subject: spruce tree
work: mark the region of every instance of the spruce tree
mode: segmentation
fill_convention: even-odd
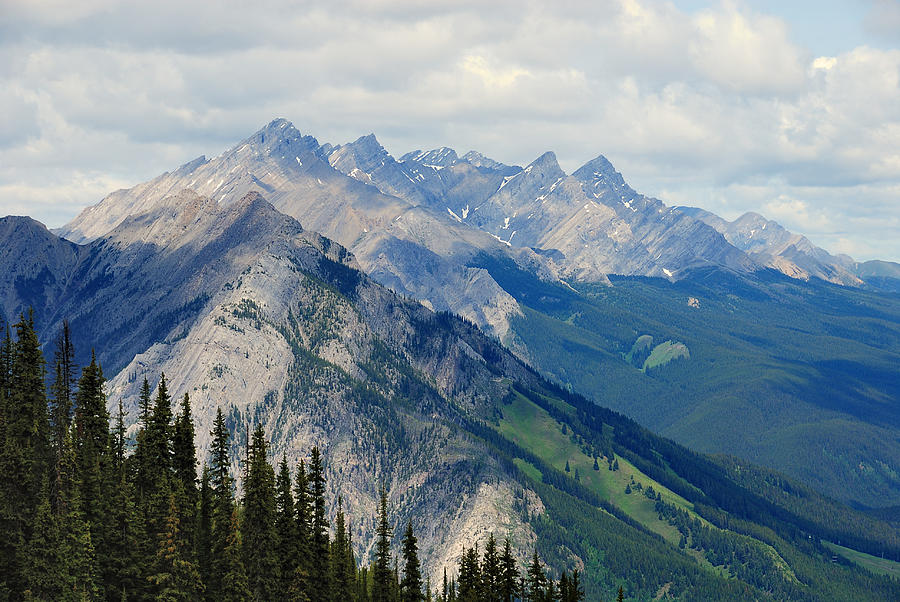
[[[520,593],[517,586],[519,579],[519,571],[512,553],[510,538],[508,536],[505,541],[504,548],[500,561],[501,569],[501,585],[502,601],[507,602],[513,599]]]
[[[481,568],[481,575],[482,583],[481,587],[482,599],[488,602],[499,602],[502,598],[502,572],[500,558],[493,533],[490,533],[488,541],[486,545]]]
[[[167,382],[164,374],[162,374],[157,389],[145,439],[146,444],[147,480],[145,493],[147,497],[146,514],[148,531],[154,538],[165,533],[167,529],[168,503],[169,497],[173,492],[174,479],[173,446],[173,434],[171,400],[168,393]]]
[[[252,599],[264,601],[276,599],[278,595],[279,577],[279,560],[276,555],[275,506],[275,474],[267,459],[267,446],[262,426],[258,424],[253,433],[249,451],[247,478],[243,502],[244,513],[242,528],[244,565],[247,571]]]
[[[62,555],[65,560],[65,575],[67,579],[66,590],[70,599],[81,600],[92,600],[97,596],[98,590],[97,586],[98,574],[95,547],[92,541],[90,526],[81,509],[81,501],[78,488],[72,488],[72,494],[66,503],[67,513],[62,523],[61,538]],[[66,461],[74,464],[74,457]]]
[[[353,549],[351,526],[349,522],[346,523],[346,545],[344,563],[345,580],[351,585],[352,591],[349,601],[354,602],[367,602],[368,596],[359,597],[354,586],[356,581],[358,572],[357,565]]]
[[[372,602],[391,602],[391,583],[392,579],[391,568],[391,558],[390,547],[392,532],[387,516],[387,495],[383,486],[380,493],[379,515],[376,529],[375,560],[372,570],[373,575]]]
[[[546,588],[542,598],[545,602],[555,602],[559,600],[558,593],[556,588],[556,584],[553,579],[547,577],[546,584]]]
[[[179,518],[182,536],[187,545],[186,554],[191,561],[195,561],[197,509],[199,493],[197,489],[195,434],[189,397],[186,392],[182,399],[180,412],[175,421],[173,435],[173,461],[174,467],[176,503],[179,510]]]
[[[209,597],[214,600],[222,597],[221,582],[226,572],[226,564],[225,552],[231,529],[232,515],[234,510],[233,483],[229,470],[229,435],[221,409],[219,407],[211,434],[212,440],[210,447],[210,473],[212,488],[210,564],[210,579],[207,584]]]
[[[76,474],[80,487],[81,503],[91,530],[92,539],[95,546],[101,547],[103,523],[105,519],[104,507],[104,473],[110,460],[108,453],[110,446],[109,415],[106,408],[106,399],[103,390],[104,378],[100,367],[93,352],[91,364],[83,369],[76,395],[75,424],[75,440]]]
[[[355,594],[354,587],[355,568],[348,565],[352,560],[352,552],[350,548],[350,543],[346,529],[342,499],[338,497],[338,510],[335,523],[335,538],[331,545],[331,593],[334,599],[348,601],[352,600]]]
[[[544,596],[547,583],[547,580],[545,575],[539,557],[535,548],[533,554],[532,561],[527,570],[528,588],[528,595],[531,600],[540,600]]]
[[[280,463],[276,479],[276,516],[275,521],[276,543],[276,554],[280,562],[280,580],[279,589],[283,592],[289,591],[297,569],[298,563],[297,533],[294,502],[291,490],[292,485],[290,473],[287,462],[286,454],[284,454]]]
[[[570,583],[570,596],[569,598],[570,602],[580,602],[585,600],[585,593],[580,580],[578,569],[574,569]]]
[[[102,513],[104,518],[97,531],[98,567],[102,584],[107,600],[119,600],[125,594],[140,588],[141,560],[138,554],[140,541],[136,528],[136,511],[133,500],[133,490],[126,464],[124,415],[121,399],[118,405],[116,425],[109,439],[109,447],[105,453],[106,461],[103,472],[102,492]]]
[[[243,545],[238,523],[237,511],[235,509],[230,516],[221,563],[219,567],[223,572],[220,581],[220,586],[216,596],[211,599],[227,602],[243,602],[251,599],[252,595],[249,586],[249,582],[246,570],[243,564],[242,555]]]
[[[423,600],[422,591],[422,582],[421,571],[418,558],[418,551],[417,540],[413,532],[411,521],[409,519],[402,541],[402,552],[404,567],[404,575],[400,586],[401,602],[420,602]]]
[[[208,465],[204,463],[202,472],[199,499],[196,545],[196,553],[198,568],[203,583],[208,585],[211,581],[212,543],[213,496],[210,473]]]
[[[24,578],[26,589],[25,599],[48,600],[57,600],[62,598],[65,591],[66,581],[64,559],[61,555],[59,524],[58,518],[51,508],[49,493],[46,486],[34,519],[31,537],[26,548],[26,556],[24,566]]]
[[[53,449],[55,473],[51,482],[51,502],[55,508],[58,502],[57,497],[60,486],[59,463],[61,459],[63,442],[69,431],[72,419],[74,396],[77,380],[75,372],[74,348],[71,341],[68,321],[63,322],[63,331],[58,339],[54,359],[54,377],[51,386],[51,409],[50,413],[51,427],[51,444]]]
[[[149,458],[147,438],[149,427],[152,405],[150,384],[145,376],[143,380],[139,397],[139,406],[140,410],[139,421],[139,429],[136,435],[136,444],[133,461],[135,468],[135,486],[138,501],[144,501],[151,488]]]
[[[460,600],[478,600],[481,596],[481,576],[480,572],[478,548],[477,544],[468,550],[464,549],[460,559],[458,577],[458,590],[457,595]]]
[[[311,491],[313,510],[310,538],[310,577],[312,585],[310,596],[313,602],[326,602],[331,600],[331,595],[329,577],[329,548],[328,523],[325,511],[325,483],[324,468],[318,447],[314,446],[311,453],[311,458],[309,480]]]
[[[310,573],[311,569],[310,550],[310,541],[311,519],[312,512],[308,478],[304,462],[301,460],[298,466],[295,481],[294,492],[297,558],[297,565],[292,579],[291,590],[293,599],[298,601],[310,598]]]
[[[563,571],[560,577],[558,587],[558,598],[560,602],[568,602],[570,597],[570,586],[568,574],[566,571]]]
[[[170,492],[165,531],[160,534],[157,554],[152,573],[148,578],[151,584],[151,592],[156,600],[175,601],[191,601],[200,599],[204,590],[196,565],[185,558],[186,547],[179,533],[179,518],[174,494]]]
[[[46,394],[44,388],[44,361],[33,325],[33,312],[29,312],[27,319],[23,314],[15,327],[18,339],[13,343],[8,336],[3,346],[3,362],[8,363],[9,371],[5,378],[6,386],[3,419],[3,446],[0,450],[0,476],[3,484],[0,496],[0,524],[3,528],[0,552],[4,561],[3,574],[0,578],[0,590],[4,582],[7,590],[15,596],[20,596],[26,587],[23,569],[27,554],[25,544],[30,538],[35,513],[41,501],[42,490],[49,477],[49,467],[53,465],[50,444]]]

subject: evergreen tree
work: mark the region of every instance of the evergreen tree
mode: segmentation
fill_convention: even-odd
[[[585,593],[580,580],[578,569],[574,569],[570,582],[569,595],[569,602],[580,602],[585,600]]]
[[[458,588],[457,597],[461,600],[479,600],[481,596],[481,577],[480,573],[478,549],[477,544],[468,550],[464,549],[460,560],[458,576]]]
[[[272,467],[267,460],[267,445],[262,427],[258,424],[253,433],[249,451],[247,475],[243,504],[244,512],[242,528],[243,542],[243,559],[247,572],[252,599],[261,601],[274,600],[277,596],[279,581],[279,560],[276,555],[277,538],[275,528],[275,475]]]
[[[0,568],[0,600],[5,600],[10,598],[17,568],[15,557],[19,546],[25,542],[20,541],[21,533],[16,533],[20,525],[16,520],[15,508],[13,498],[13,487],[2,486],[0,490],[0,556],[4,561]],[[5,335],[0,345],[0,482],[7,483],[16,475],[16,465],[8,439],[10,406],[11,368],[12,343],[9,329],[0,315],[0,325],[4,326]]]
[[[172,422],[173,416],[166,378],[162,373],[157,389],[157,394],[154,400],[147,427],[147,445],[150,488],[158,490],[169,484],[169,479],[173,472],[173,427]]]
[[[78,488],[73,488],[71,497],[66,501],[67,513],[62,523],[61,543],[62,555],[65,560],[65,575],[67,579],[65,598],[77,600],[91,600],[96,598],[97,593],[97,565],[94,545],[92,541],[90,527],[81,508],[81,502]],[[74,463],[74,457],[68,461]]]
[[[618,589],[616,601],[619,602],[624,602],[624,593],[623,588],[621,585]]]
[[[398,560],[395,556],[394,560],[392,573],[392,577],[390,581],[390,601],[399,602],[400,598],[400,581]]]
[[[150,534],[156,536],[164,534],[167,528],[169,506],[168,501],[174,485],[173,456],[173,434],[171,400],[168,394],[166,376],[162,373],[146,433],[146,470],[147,480],[145,493],[147,497],[146,514],[147,527]]]
[[[358,572],[357,565],[353,549],[351,526],[347,521],[346,530],[346,544],[344,564],[345,579],[353,585],[356,581]],[[366,602],[369,596],[360,597],[354,588],[350,597],[351,602]]]
[[[82,507],[90,527],[93,543],[100,549],[103,543],[102,531],[105,518],[104,497],[106,493],[104,486],[105,471],[110,460],[108,453],[110,446],[109,415],[106,408],[106,399],[103,390],[104,378],[100,367],[93,352],[91,364],[83,369],[76,395],[75,424],[75,437],[76,477],[79,484]]]
[[[541,599],[546,602],[555,602],[559,600],[558,593],[556,589],[556,584],[552,579],[548,578],[546,582],[546,589]]]
[[[3,484],[0,500],[0,524],[2,528],[0,551],[4,560],[3,573],[0,580],[15,595],[21,595],[26,586],[23,571],[27,553],[24,547],[30,537],[36,511],[41,501],[41,492],[49,476],[49,467],[53,465],[50,445],[46,395],[44,388],[44,361],[33,325],[33,312],[29,312],[28,317],[22,316],[16,326],[17,340],[13,344],[8,335],[3,347],[3,360],[9,367],[6,383],[5,400],[3,414],[3,446],[0,450],[0,478]]]
[[[58,518],[52,511],[48,492],[46,487],[35,516],[30,540],[27,545],[24,572],[24,578],[26,589],[25,599],[50,600],[62,599],[66,586],[64,559],[61,555]]]
[[[147,448],[147,436],[149,427],[152,405],[150,384],[145,376],[139,396],[139,406],[140,410],[139,421],[140,427],[136,436],[136,447],[134,452],[135,478],[135,486],[138,500],[145,500],[150,490],[150,476],[151,468],[148,460],[149,456]]]
[[[243,602],[252,598],[247,573],[242,560],[242,551],[243,547],[241,535],[239,528],[237,511],[235,509],[230,516],[222,559],[219,568],[224,571],[220,580],[220,586],[216,596],[211,599],[226,602]]]
[[[198,496],[196,467],[195,434],[189,397],[186,392],[182,399],[180,413],[175,420],[173,435],[173,461],[174,467],[176,503],[179,510],[179,518],[182,531],[182,537],[186,544],[186,554],[191,561],[195,561]]]
[[[561,575],[559,581],[558,590],[559,602],[568,602],[571,594],[570,590],[570,586],[568,574],[566,571],[563,571]]]
[[[338,497],[338,510],[335,523],[335,538],[331,545],[331,583],[332,595],[334,599],[348,601],[352,600],[355,595],[353,584],[355,576],[355,567],[349,564],[352,560],[352,552],[348,533],[346,529],[345,520],[341,498]]]
[[[309,593],[310,587],[310,542],[311,517],[312,513],[308,479],[304,461],[302,459],[298,465],[294,489],[297,560],[297,564],[292,580],[291,592],[294,600],[305,600],[310,599]]]
[[[213,494],[209,466],[204,462],[202,473],[199,495],[199,501],[196,544],[196,554],[199,573],[204,584],[210,584],[211,580],[212,546]]]
[[[50,416],[51,424],[51,444],[53,449],[55,472],[54,477],[51,481],[51,502],[55,508],[58,503],[58,491],[61,486],[59,470],[59,465],[63,452],[62,447],[71,425],[76,380],[74,353],[74,348],[71,342],[68,320],[63,322],[63,330],[57,342],[57,347],[54,358],[55,370],[51,390],[52,395]]]
[[[280,562],[280,590],[284,592],[289,591],[297,569],[298,563],[297,533],[294,502],[291,490],[292,485],[290,473],[285,453],[282,458],[276,478],[276,507],[275,530],[277,539],[276,554]]]
[[[400,598],[401,602],[420,602],[423,600],[422,591],[422,579],[418,556],[417,540],[413,532],[411,521],[409,519],[402,541],[402,553],[404,565],[404,574],[403,579],[400,585]]]
[[[207,584],[209,597],[215,601],[225,595],[221,590],[221,582],[227,571],[225,553],[231,531],[232,514],[234,510],[233,483],[229,470],[229,433],[226,427],[221,408],[218,408],[213,428],[211,432],[212,440],[210,447],[210,473],[212,489],[210,565],[210,579]]]
[[[311,454],[309,481],[311,492],[313,508],[310,538],[310,577],[312,585],[310,592],[310,597],[313,602],[326,602],[331,600],[331,595],[329,579],[329,548],[328,523],[325,511],[325,483],[324,468],[318,447],[314,445]]]
[[[148,578],[152,587],[152,592],[156,600],[173,601],[192,601],[200,598],[204,590],[196,565],[185,558],[186,547],[179,533],[179,520],[174,493],[169,494],[169,509],[167,513],[165,531],[160,534],[157,554],[152,573]]]
[[[115,428],[109,440],[109,447],[105,454],[107,460],[104,468],[102,490],[102,513],[104,518],[98,529],[97,549],[103,552],[98,555],[98,568],[107,600],[120,600],[123,595],[141,588],[142,559],[139,554],[142,533],[138,534],[136,511],[133,499],[133,487],[128,474],[125,452],[125,432],[123,407],[120,399]]]
[[[387,495],[383,486],[380,493],[379,517],[376,529],[375,561],[372,570],[373,576],[372,593],[372,602],[391,602],[391,584],[392,578],[390,566],[391,562],[390,544],[392,535],[392,531],[387,516]]]
[[[482,583],[481,587],[482,599],[486,602],[498,602],[502,600],[502,568],[494,536],[491,532],[486,546],[481,567],[481,575]]]
[[[517,586],[519,579],[519,571],[512,553],[511,544],[508,536],[505,541],[503,553],[500,560],[501,568],[501,590],[503,602],[509,602],[515,598],[519,592]]]
[[[541,600],[545,593],[547,582],[536,548],[533,553],[532,561],[527,570],[528,587],[527,591],[530,600]]]

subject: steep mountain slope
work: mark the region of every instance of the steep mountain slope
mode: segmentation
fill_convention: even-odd
[[[834,256],[814,245],[804,236],[790,232],[776,222],[756,213],[749,212],[730,222],[702,209],[687,207],[677,207],[678,211],[696,218],[715,228],[733,245],[751,255],[758,263],[778,270],[791,277],[806,280],[812,277],[847,286],[860,286],[865,284],[856,273],[852,258],[845,256]]]
[[[855,273],[869,285],[877,290],[882,290],[895,293],[900,293],[900,264],[892,262],[876,260],[872,260],[860,263],[857,263],[855,267]]]
[[[278,119],[215,159],[199,158],[133,189],[116,191],[95,206],[87,209],[58,232],[74,242],[84,242],[105,234],[129,216],[149,212],[164,199],[186,188],[225,204],[233,203],[251,191],[261,192],[280,211],[301,221],[308,228],[321,233],[351,249],[366,272],[395,291],[423,300],[435,309],[455,311],[502,337],[508,329],[508,318],[519,313],[514,301],[484,273],[464,265],[477,252],[504,254],[546,278],[555,278],[539,256],[528,250],[509,250],[486,234],[462,226],[444,211],[437,212],[394,196],[386,195],[364,182],[340,173],[327,162],[331,145],[320,146],[314,138],[301,135],[288,121]],[[375,165],[383,160],[376,155],[367,159]]]
[[[826,500],[815,500],[832,513],[823,517],[799,508],[788,483],[777,489],[785,495],[762,497],[752,479],[744,487],[723,467],[648,432],[630,420],[547,383],[469,323],[398,296],[354,269],[355,261],[343,247],[308,231],[253,193],[227,205],[184,192],[123,221],[108,234],[82,248],[65,287],[49,305],[70,316],[80,349],[96,345],[109,377],[109,405],[123,399],[133,422],[139,382],[165,371],[173,397],[190,392],[201,449],[208,443],[209,424],[217,406],[223,408],[234,437],[233,459],[237,464],[249,426],[262,423],[278,457],[284,451],[293,465],[315,442],[323,450],[331,499],[341,494],[355,528],[354,539],[363,549],[372,542],[376,492],[381,483],[388,487],[395,526],[413,520],[427,569],[434,575],[457,559],[462,546],[483,540],[491,528],[509,534],[521,552],[535,543],[542,556],[556,567],[581,567],[590,599],[609,598],[621,583],[637,598],[651,598],[661,591],[687,599],[831,599],[855,592],[865,600],[895,597],[897,584],[850,566],[835,566],[821,538],[838,538],[868,552],[878,548],[900,559],[900,536],[895,529]],[[621,481],[587,473],[586,458],[607,458],[644,490],[641,498],[602,488]],[[562,458],[571,458],[575,474],[564,473]],[[690,539],[690,548],[679,549],[677,532]],[[662,497],[650,499],[651,485]]]
[[[900,306],[896,297],[813,281],[806,283],[769,271],[748,278],[711,269],[690,273],[674,284],[661,279],[613,277],[613,287],[576,284],[574,288],[539,283],[513,266],[482,257],[479,264],[518,299],[524,315],[512,322],[512,329],[545,375],[605,405],[627,413],[657,431],[703,451],[731,453],[779,469],[839,498],[870,506],[894,505],[900,501],[900,448],[896,437],[899,393],[895,367],[900,361]],[[646,360],[678,344],[688,352],[681,358],[646,369]]]
[[[64,288],[72,268],[78,261],[80,250],[79,246],[55,236],[42,224],[28,217],[8,216],[0,219],[0,238],[4,243],[0,248],[0,289],[5,293],[0,299],[0,309],[2,316],[10,320],[32,307],[43,317],[52,311],[52,305]]]
[[[454,408],[482,409],[503,393],[481,354],[493,354],[511,377],[525,370],[483,337],[473,347],[444,328],[438,337],[428,333],[442,317],[375,284],[354,269],[355,262],[343,247],[308,231],[253,193],[226,206],[187,191],[154,204],[147,213],[125,219],[108,234],[81,248],[80,260],[71,267],[67,284],[50,303],[54,316],[67,316],[80,351],[96,347],[107,375],[110,406],[123,398],[129,423],[136,421],[138,388],[145,376],[154,381],[165,372],[174,396],[191,393],[200,450],[204,458],[216,407],[224,407],[234,436],[235,473],[245,434],[262,421],[278,455],[285,451],[293,464],[316,443],[327,450],[329,487],[344,496],[344,506],[358,527],[359,541],[370,543],[379,482],[389,486],[393,505],[403,499],[404,518],[417,517],[418,530],[431,567],[450,565],[462,546],[490,527],[502,525],[525,550],[534,539],[533,532],[510,507],[515,497],[531,512],[541,512],[541,500],[514,481],[480,445],[453,424]],[[48,334],[60,330],[59,317],[48,321]],[[474,327],[458,323],[455,327],[475,333]]]

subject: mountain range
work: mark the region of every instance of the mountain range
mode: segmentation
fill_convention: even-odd
[[[776,591],[825,599],[822,587],[861,582],[855,569],[834,566],[824,548],[802,549],[798,533],[871,552],[900,553],[896,526],[823,497],[807,486],[746,463],[748,459],[778,469],[843,502],[882,507],[900,504],[900,444],[897,419],[900,307],[894,294],[899,266],[833,256],[757,215],[728,222],[701,210],[671,207],[633,191],[602,155],[568,176],[549,152],[522,168],[446,148],[412,152],[396,160],[370,135],[340,147],[321,143],[279,119],[216,158],[201,157],[135,188],[114,192],[55,233],[27,218],[0,219],[0,297],[8,322],[29,306],[49,342],[68,319],[82,361],[96,348],[107,376],[109,404],[124,401],[130,424],[135,422],[140,383],[165,373],[173,396],[191,394],[202,459],[216,408],[223,407],[234,436],[233,463],[239,465],[242,439],[257,422],[263,424],[277,455],[286,452],[291,463],[315,443],[325,450],[329,488],[342,495],[360,546],[370,545],[379,483],[387,485],[392,502],[415,521],[428,568],[434,575],[497,524],[523,549],[537,542],[548,561],[599,571],[592,591],[608,595],[616,578],[625,578],[645,595],[654,596],[666,582],[639,584],[622,562],[601,559],[611,520],[629,526],[614,547],[677,566],[671,587],[697,596],[699,582],[727,591],[716,571],[736,576],[753,598],[776,573],[787,585]],[[713,543],[691,555],[677,550],[683,531],[654,509],[652,500],[621,495],[632,482],[656,488],[674,506],[775,561],[759,576],[713,562]],[[713,458],[694,454],[601,406],[630,414],[654,430],[703,451],[737,455]],[[573,537],[577,515],[587,512],[595,522],[586,538]],[[620,471],[592,469],[595,457],[622,460]],[[812,585],[808,574],[827,568],[835,573]]]

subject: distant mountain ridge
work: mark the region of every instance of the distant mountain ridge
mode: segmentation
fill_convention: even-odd
[[[564,173],[552,152],[545,153],[523,169],[498,163],[472,151],[459,159],[456,152],[447,148],[409,153],[396,162],[371,135],[332,150],[329,157],[332,164],[346,174],[377,187],[380,191],[448,212],[455,220],[482,229],[512,248],[531,248],[551,258],[560,275],[580,280],[605,281],[609,273],[651,275],[669,278],[682,271],[702,265],[716,265],[741,271],[751,271],[756,265],[707,225],[670,210],[660,202],[635,193],[602,155],[570,175]]]
[[[656,276],[675,280],[689,270],[711,265],[746,273],[769,266],[797,279],[813,277],[848,286],[894,287],[893,280],[871,274],[847,256],[834,256],[757,214],[747,214],[732,223],[704,210],[670,206],[635,192],[602,154],[567,176],[549,151],[524,168],[505,165],[472,150],[461,157],[450,147],[405,153],[398,161],[370,134],[344,145],[321,144],[283,119],[276,120],[214,160],[201,157],[135,188],[115,192],[55,232],[78,243],[105,233],[129,214],[143,211],[163,197],[187,188],[228,204],[254,189],[266,194],[273,204],[309,227],[341,242],[355,253],[365,270],[379,281],[437,307],[463,314],[502,337],[508,330],[508,318],[517,312],[500,287],[480,285],[481,293],[470,286],[473,278],[484,281],[464,265],[477,252],[495,253],[505,245],[516,262],[550,280],[561,278],[605,282],[609,274]],[[491,235],[493,242],[477,234],[479,230]],[[492,307],[486,316],[477,307]]]

